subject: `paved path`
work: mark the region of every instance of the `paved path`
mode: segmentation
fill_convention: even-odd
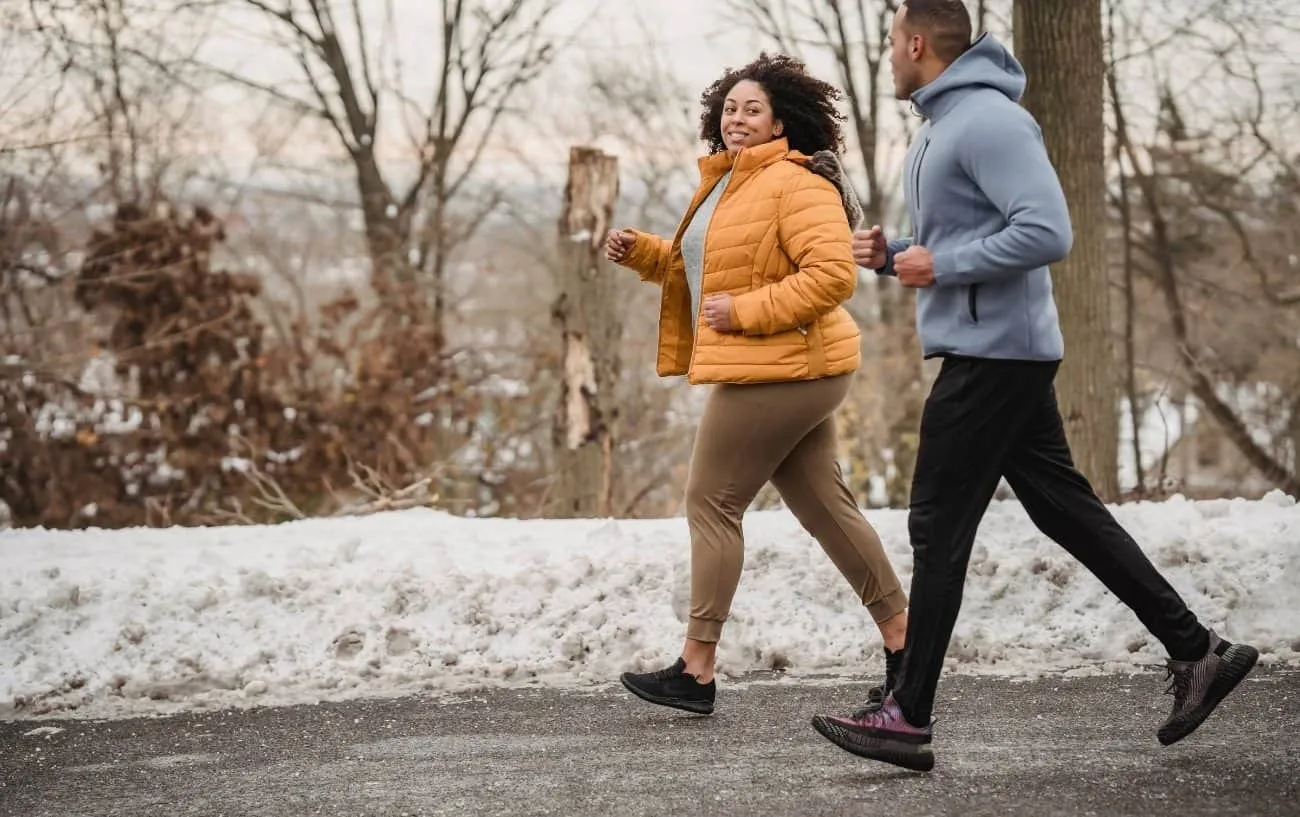
[[[881,815],[1092,815],[1150,817],[1161,815],[1300,815],[1300,673],[1258,670],[1200,731],[1176,747],[1160,748],[1154,733],[1168,706],[1161,675],[1022,682],[950,676],[941,689],[935,772],[923,776],[858,759],[823,741],[808,725],[809,716],[863,699],[866,685],[767,679],[722,687],[716,716],[697,718],[637,702],[617,687],[574,693],[546,690],[488,692],[454,703],[412,698],[103,722],[41,720],[0,723],[0,815],[7,817],[137,817],[351,815]],[[64,729],[55,735],[27,735],[43,725]]]

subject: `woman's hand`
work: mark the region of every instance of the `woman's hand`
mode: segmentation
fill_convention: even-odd
[[[729,293],[711,295],[706,298],[703,305],[704,318],[708,326],[717,332],[726,333],[738,331],[739,327],[733,325],[731,318],[733,298]]]
[[[627,232],[612,230],[608,234],[606,244],[606,257],[609,261],[621,264],[635,243],[635,236]]]

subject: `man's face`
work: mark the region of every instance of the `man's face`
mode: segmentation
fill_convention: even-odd
[[[900,6],[894,16],[889,37],[891,70],[893,75],[895,98],[899,100],[909,99],[914,92],[921,87],[919,59],[921,51],[921,35],[909,31],[905,18],[907,10],[905,6]]]

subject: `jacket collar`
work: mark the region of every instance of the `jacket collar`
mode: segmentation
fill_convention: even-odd
[[[699,170],[702,182],[715,181],[729,171],[738,176],[754,172],[788,158],[802,158],[802,153],[790,150],[787,138],[779,138],[757,146],[744,148],[734,156],[727,149],[698,159]]]

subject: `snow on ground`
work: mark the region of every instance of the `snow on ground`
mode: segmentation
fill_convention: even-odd
[[[677,656],[686,608],[688,549],[685,521],[544,521],[476,520],[417,510],[362,518],[305,521],[278,526],[62,532],[14,529],[0,534],[0,716],[118,716],[233,705],[279,704],[431,691],[456,695],[487,685],[592,684],[610,682],[620,671],[660,666]],[[1031,676],[1046,672],[1112,672],[1151,668],[1164,660],[1159,646],[1095,579],[1032,527],[1018,503],[995,503],[982,525],[949,658],[953,671]],[[1264,499],[1120,505],[1115,512],[1207,624],[1260,647],[1266,663],[1300,664],[1300,504],[1277,493]],[[746,518],[747,556],[742,583],[719,655],[722,677],[775,666],[800,674],[846,674],[875,681],[882,671],[879,636],[843,580],[787,511],[752,513]],[[870,513],[905,583],[911,568],[904,511]]]

